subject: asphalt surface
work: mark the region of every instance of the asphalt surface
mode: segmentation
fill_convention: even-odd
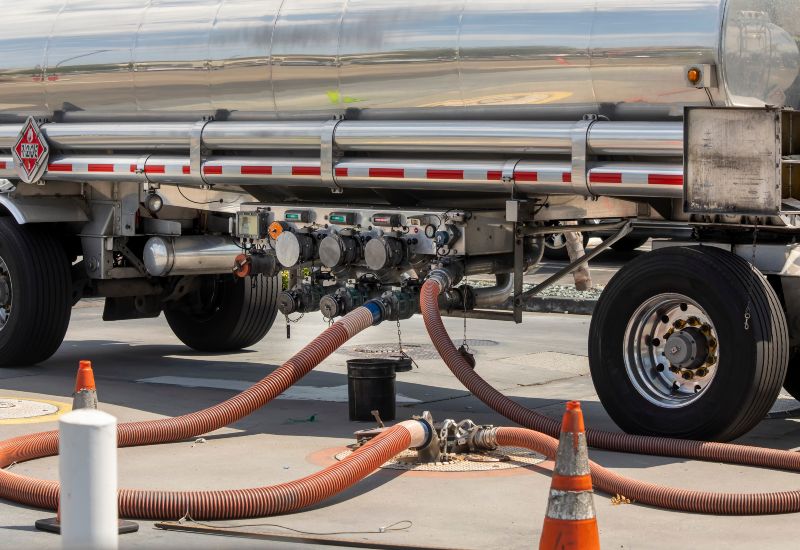
[[[215,404],[266,375],[326,326],[316,314],[292,326],[292,340],[287,340],[284,320],[279,319],[268,337],[252,349],[235,354],[209,355],[189,351],[172,335],[163,319],[102,324],[100,302],[83,302],[75,309],[66,341],[53,359],[33,368],[0,370],[0,396],[69,402],[78,360],[93,360],[102,409],[125,421],[180,415]],[[550,463],[506,472],[446,473],[424,474],[382,470],[329,501],[299,513],[272,518],[211,524],[264,533],[286,532],[284,527],[311,532],[347,532],[337,536],[364,542],[471,549],[494,548],[523,549],[537,546],[547,502]],[[396,326],[390,322],[364,332],[300,382],[300,390],[274,402],[232,426],[196,440],[151,447],[119,450],[120,487],[172,489],[214,489],[254,487],[292,480],[319,470],[351,441],[353,432],[371,424],[349,422],[344,394],[347,359],[361,351],[391,346],[397,342]],[[478,357],[478,371],[490,382],[526,406],[559,419],[566,400],[582,400],[589,427],[616,429],[598,402],[588,373],[587,342],[590,317],[529,313],[521,326],[489,321],[469,321],[466,332]],[[665,511],[637,504],[614,505],[609,494],[594,495],[603,547],[621,549],[726,548],[789,548],[797,546],[797,516],[714,517]],[[509,424],[465,391],[431,350],[420,317],[402,323],[403,342],[420,367],[397,376],[398,421],[430,409],[436,419],[472,419],[478,423]],[[800,486],[796,474],[668,458],[591,451],[591,458],[630,477],[680,487],[729,492],[781,491]],[[161,531],[142,521],[139,533],[121,537],[121,548],[318,548],[310,544],[290,544]],[[0,500],[0,548],[58,548],[59,537],[34,530],[34,521],[54,514]],[[765,420],[741,442],[790,450],[800,446],[800,425],[796,419]],[[15,473],[57,480],[57,457],[12,466]],[[0,424],[0,439],[57,427],[55,420],[38,423]],[[594,272],[600,283],[628,258],[610,254]],[[463,335],[462,320],[447,319],[447,327],[458,344]],[[412,522],[408,529],[374,533],[382,527],[402,521]],[[800,405],[786,397],[778,404],[785,409]]]

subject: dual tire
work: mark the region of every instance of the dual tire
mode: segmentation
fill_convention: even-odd
[[[11,217],[0,217],[0,367],[26,366],[43,362],[55,353],[63,341],[69,324],[73,302],[71,267],[63,246],[52,229],[45,225],[19,225]],[[257,276],[249,279],[223,279],[209,278],[204,288],[211,288],[210,296],[199,296],[201,301],[208,298],[198,312],[188,312],[183,308],[166,310],[165,315],[170,326],[179,339],[189,346],[200,351],[217,352],[233,351],[251,346],[262,340],[272,326],[277,314],[277,300],[281,284],[278,277]]]
[[[188,308],[184,303],[164,311],[166,320],[176,336],[186,345],[198,351],[219,353],[238,350],[252,346],[262,340],[272,327],[278,311],[278,296],[281,289],[281,281],[279,277],[268,277],[259,275],[245,279],[234,279],[230,276],[226,279],[209,278],[199,292],[200,296],[189,296],[187,300],[199,300],[201,308]]]
[[[778,297],[764,276],[744,260],[727,251],[711,247],[673,247],[651,252],[627,264],[610,282],[599,301],[591,322],[589,344],[590,367],[596,390],[602,403],[614,421],[628,433],[700,440],[727,441],[741,436],[762,420],[776,400],[786,376],[789,357],[789,339],[786,318]]]

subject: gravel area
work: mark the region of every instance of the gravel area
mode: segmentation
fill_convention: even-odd
[[[542,298],[562,298],[578,300],[587,300],[596,301],[600,296],[606,285],[596,285],[591,289],[587,291],[580,291],[576,289],[574,285],[553,285],[535,296]],[[479,280],[470,280],[469,284],[474,287],[483,288],[490,287],[494,285],[493,281]],[[525,292],[535,287],[535,284],[529,283],[522,285]]]

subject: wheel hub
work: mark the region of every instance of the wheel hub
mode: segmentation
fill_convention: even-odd
[[[696,369],[705,364],[708,354],[708,343],[705,337],[697,328],[689,327],[689,328],[676,332],[667,340],[664,353],[667,360],[670,364],[681,369],[687,369],[691,370]]]
[[[625,333],[624,346],[626,372],[637,391],[650,402],[665,408],[678,408],[686,406],[703,396],[704,390],[712,384],[716,374],[719,354],[716,332],[710,319],[701,306],[688,297],[678,294],[662,294],[647,300],[632,316]]]

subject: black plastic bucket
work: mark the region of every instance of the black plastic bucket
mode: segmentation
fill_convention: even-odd
[[[366,421],[375,420],[370,411],[378,410],[382,421],[390,421],[395,419],[396,414],[395,373],[396,359],[387,358],[377,359],[369,358],[367,359],[354,359],[347,361],[348,375],[348,390],[349,416],[351,421]]]

